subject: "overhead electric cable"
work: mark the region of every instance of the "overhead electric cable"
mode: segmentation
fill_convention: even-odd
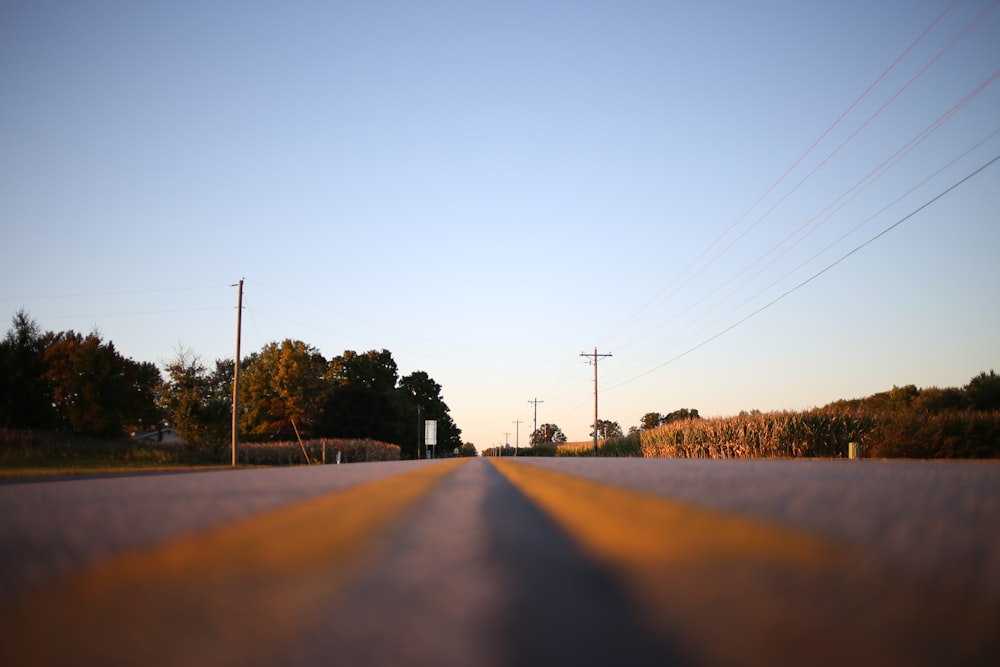
[[[902,60],[957,4],[958,0],[953,1],[936,17],[923,30],[897,57],[892,63],[875,78],[872,82],[800,156],[728,227],[639,309],[613,330],[598,342],[603,343],[640,318],[656,302],[660,300],[664,293],[754,210],[844,119]],[[931,61],[931,65],[936,60],[993,8],[999,0],[995,0],[993,4],[962,31],[959,36]],[[886,103],[872,117],[844,142],[845,144],[886,107],[890,103]],[[889,100],[892,101],[930,66],[929,64]],[[709,266],[730,248],[732,244],[714,258],[700,271]],[[672,296],[680,289],[681,285],[666,297]],[[820,167],[816,168],[806,178],[812,175]],[[834,154],[842,148],[843,144],[835,150]],[[832,153],[820,166],[833,156]],[[761,221],[761,217],[750,229]],[[789,194],[797,189],[797,185]],[[745,236],[745,232],[737,240]],[[779,203],[786,199],[788,194]]]
[[[703,317],[716,308],[781,258],[799,243],[815,231],[852,200],[870,186],[938,129],[952,118],[966,105],[1000,77],[999,68],[963,98],[908,141],[815,215],[782,240],[763,253],[750,263],[706,294],[658,325],[630,341],[618,345],[619,349],[625,348],[663,328],[685,314],[697,308],[715,294],[734,281],[811,225],[810,229],[762,268],[752,275],[737,288],[700,315],[694,321]],[[973,148],[983,143],[995,134],[995,132],[976,144]],[[824,219],[818,220],[826,212],[830,212]],[[974,149],[970,148],[963,156]]]
[[[75,299],[88,297],[140,295],[146,294],[189,291],[219,289],[229,285],[204,285],[200,286],[178,287],[107,291],[40,295],[24,296],[0,297],[0,299],[13,301],[20,300]]]
[[[720,258],[754,229],[834,157],[865,128],[890,105],[937,61],[960,40],[1000,2],[1000,0],[995,1],[981,13],[941,50],[920,70],[901,87],[818,164],[766,211],[752,224],[717,254],[705,265],[678,287],[678,290],[688,284],[698,275]]]
[[[718,322],[739,308],[745,305],[806,265],[880,215],[935,178],[957,162],[1000,132],[1000,127],[986,137],[943,166],[885,206],[825,246],[820,250],[788,271],[765,287],[749,297],[735,307],[706,326],[699,333]],[[752,278],[740,285],[742,289]]]
[[[198,312],[203,312],[227,310],[227,307],[217,306],[211,307],[171,309],[155,310],[90,314],[72,315],[60,315],[46,316],[46,319],[60,320],[71,319],[98,318],[128,317],[139,316],[171,314]]]
[[[1000,160],[1000,154],[990,160],[943,191],[884,229],[874,236],[856,247],[827,266],[727,327],[678,355],[630,379],[606,388],[605,392],[630,383],[673,363],[713,341],[744,323],[777,303],[835,267],[864,248],[913,217]]]

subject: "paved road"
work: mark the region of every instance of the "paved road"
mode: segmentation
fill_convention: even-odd
[[[553,665],[1000,664],[1000,463],[527,459],[497,461],[474,459],[214,472],[0,484],[0,664],[307,665]]]

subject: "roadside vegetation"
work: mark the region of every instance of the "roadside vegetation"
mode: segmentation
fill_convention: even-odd
[[[220,359],[210,368],[195,354],[181,348],[162,374],[156,365],[124,358],[97,330],[85,336],[72,331],[43,333],[26,312],[19,311],[0,346],[0,469],[20,471],[41,470],[152,469],[229,464],[235,367],[233,359]],[[421,457],[421,422],[437,420],[436,456],[477,456],[475,445],[463,442],[438,385],[424,370],[401,376],[389,350],[360,353],[349,350],[331,360],[303,341],[271,342],[240,361],[239,406],[239,464],[273,465],[332,462],[339,451],[342,462],[409,459]],[[732,417],[703,418],[696,409],[646,413],[626,433],[617,422],[602,420],[597,423],[598,456],[700,458],[846,457],[851,443],[858,443],[862,456],[872,458],[1000,458],[1000,379],[993,370],[979,374],[962,388],[920,388],[910,385],[801,412],[744,412]],[[492,447],[482,453],[489,456],[594,456],[593,440],[569,444],[560,426],[546,422],[531,433],[526,447]],[[180,438],[181,444],[164,441],[160,437],[168,428]]]
[[[400,446],[368,439],[331,439],[323,438],[300,442],[294,441],[241,443],[240,448],[240,460],[244,463],[252,465],[281,465],[311,463],[336,463],[338,452],[342,463],[400,460]]]
[[[96,438],[72,433],[40,430],[0,428],[0,477],[22,477],[26,476],[199,469],[218,467],[218,463],[194,455],[190,450],[180,447],[152,442],[135,443],[125,439]]]
[[[14,316],[10,330],[0,342],[0,468],[25,471],[33,467],[129,469],[230,463],[235,360],[221,358],[209,366],[190,350],[178,349],[162,371],[154,364],[126,358],[96,330],[84,335],[73,331],[45,332],[23,309]],[[322,461],[322,447],[335,445],[343,461],[381,460],[419,457],[420,421],[437,421],[437,451],[442,455],[476,455],[473,445],[463,442],[438,385],[424,370],[401,376],[389,350],[358,352],[348,350],[330,360],[304,341],[286,339],[270,343],[241,359],[238,404],[239,464],[260,465]],[[169,442],[162,437],[167,431],[181,442]]]
[[[803,457],[848,457],[849,442],[859,443],[862,457],[878,458],[1000,458],[1000,377],[992,371],[977,376],[962,388],[930,388],[921,390],[911,384],[860,399],[837,401],[821,408],[800,412],[745,412],[733,417],[709,419],[694,418],[672,421],[641,431],[641,455],[647,457],[718,458]]]
[[[648,413],[625,435],[617,423],[599,421],[598,457],[690,458],[797,458],[808,457],[847,458],[850,442],[858,443],[861,456],[868,458],[958,458],[985,459],[1000,458],[1000,377],[992,371],[980,373],[962,388],[918,388],[910,384],[860,399],[840,400],[823,407],[799,412],[744,412],[732,417],[702,418],[696,409],[682,409],[666,414]],[[533,447],[519,449],[517,456],[594,457],[593,441],[567,443],[558,427],[549,423],[532,435]],[[484,451],[485,455],[513,456],[511,449],[495,448]]]

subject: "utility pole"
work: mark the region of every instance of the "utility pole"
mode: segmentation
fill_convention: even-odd
[[[422,409],[420,403],[417,406],[417,421],[418,425],[417,434],[417,457],[418,461],[421,457],[420,455],[423,433]]]
[[[537,405],[540,403],[545,402],[536,398],[527,402],[534,405],[534,422],[533,434],[537,432],[538,427],[537,426]]]
[[[504,432],[505,438],[504,451],[505,451],[510,448],[509,447],[509,432]]]
[[[594,370],[594,420],[593,445],[594,455],[596,458],[598,451],[598,372],[597,368],[599,358],[612,357],[611,353],[598,354],[596,346],[593,353],[581,353],[580,356],[588,357],[592,357],[592,363]]]
[[[515,458],[518,454],[519,448],[519,424],[522,423],[520,420],[516,420],[511,423],[515,423],[516,427],[515,436],[516,434],[515,447]]]
[[[243,288],[244,279],[241,278],[237,284],[238,290],[237,323],[234,368],[233,394],[232,401],[232,466],[236,467],[238,456],[238,422],[239,412],[238,408],[239,392],[240,353],[241,333],[241,323]]]

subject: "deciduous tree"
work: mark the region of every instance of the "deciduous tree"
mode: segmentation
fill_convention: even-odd
[[[54,408],[61,422],[76,432],[103,437],[122,435],[126,425],[135,425],[156,411],[152,403],[153,389],[160,382],[149,367],[122,357],[111,342],[104,343],[96,330],[85,337],[72,331],[51,335],[46,346],[45,357]]]
[[[663,415],[657,412],[648,412],[641,418],[640,423],[641,429],[646,430],[655,428],[663,423]]]
[[[231,435],[231,397],[232,361],[217,361],[215,373],[210,374],[197,355],[182,348],[177,350],[176,358],[166,367],[167,379],[160,388],[160,404],[168,416],[170,424],[185,442],[198,447],[211,446],[220,447],[228,441]],[[228,385],[225,376],[228,367]]]
[[[416,452],[418,437],[422,439],[422,431],[409,430],[408,424],[415,424],[416,406],[420,405],[422,420],[437,420],[437,444],[439,452],[451,451],[456,447],[462,447],[461,432],[452,419],[450,411],[441,394],[441,385],[436,382],[424,371],[416,371],[400,379],[398,384],[400,400],[405,407],[398,412],[403,419],[401,424],[402,432],[401,442],[406,444],[401,446],[405,451]],[[408,443],[412,443],[413,449],[409,450]]]
[[[559,444],[567,442],[567,438],[558,426],[554,424],[545,423],[538,427],[530,436],[529,442],[532,446],[540,444]]]
[[[39,324],[22,308],[13,316],[11,328],[0,343],[0,425],[18,428],[39,428],[51,426],[55,420],[50,389],[46,378],[45,343]]]
[[[330,360],[328,378],[336,385],[350,384],[358,384],[379,392],[389,392],[396,388],[398,377],[398,368],[389,351],[384,349],[380,351],[371,350],[361,355],[349,349],[341,355]]]
[[[619,438],[623,437],[623,433],[619,424],[615,421],[603,420],[598,420],[598,438],[604,440],[612,438]],[[594,436],[593,430],[591,430],[590,437]]]
[[[327,363],[317,349],[301,341],[286,339],[280,343],[273,342],[266,345],[241,374],[240,400],[243,406],[240,417],[241,431],[250,434],[292,439],[297,431],[304,437],[310,434],[320,415],[320,408],[325,400]]]

